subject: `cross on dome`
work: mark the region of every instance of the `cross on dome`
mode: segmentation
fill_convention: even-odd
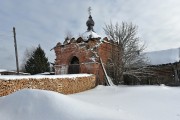
[[[88,31],[94,31],[93,28],[93,27],[95,24],[92,18],[91,14],[91,10],[92,10],[90,6],[88,9],[89,14],[89,18],[86,23],[87,27],[88,27],[87,30]]]
[[[88,9],[89,17],[91,14],[91,10],[92,10],[90,6]]]
[[[83,32],[83,35],[87,40],[93,38],[101,39],[100,38],[102,37],[100,36],[96,33],[94,31],[93,27],[95,24],[95,23],[92,18],[91,14],[91,10],[92,10],[90,6],[88,9],[89,17],[89,18],[86,23],[87,27],[87,30],[84,34]]]

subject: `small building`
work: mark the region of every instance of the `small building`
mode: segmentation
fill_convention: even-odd
[[[0,69],[0,75],[15,75],[17,73],[14,71],[9,71],[4,69]]]
[[[15,71],[11,71],[3,69],[0,69],[0,75],[17,75],[17,72]],[[29,73],[19,72],[19,75],[31,75]]]
[[[151,80],[151,84],[157,83],[162,84],[179,84],[180,86],[180,48],[172,48],[174,49],[170,49],[158,51],[148,52],[145,54],[146,56],[149,60],[149,64],[148,69],[152,69],[151,70],[153,73],[153,77],[150,79],[154,81],[152,82]]]
[[[55,65],[54,64],[55,70],[55,74],[76,74],[81,73],[96,74],[97,84],[106,84],[106,71],[104,70],[107,64],[111,64],[112,58],[112,54],[117,54],[113,52],[118,52],[115,50],[117,47],[117,43],[115,43],[111,40],[110,40],[106,37],[102,39],[101,36],[96,33],[93,28],[95,24],[93,20],[91,15],[89,15],[89,18],[86,23],[87,27],[87,31],[80,37],[76,39],[74,38],[66,38],[63,44],[59,42],[54,48],[55,54],[56,54]]]

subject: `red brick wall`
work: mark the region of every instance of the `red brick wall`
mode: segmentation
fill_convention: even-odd
[[[99,57],[96,57],[95,61],[92,60],[92,57],[95,56],[100,56],[104,64],[106,64],[109,58],[110,60],[111,58],[111,56],[112,48],[116,46],[112,43],[108,42],[107,38],[104,42],[101,43],[100,40],[94,39],[91,40],[89,40],[86,42],[77,43],[75,42],[64,45],[57,45],[55,48],[56,57],[55,64],[57,68],[58,66],[56,65],[69,65],[72,58],[75,56],[79,59],[80,67],[80,73],[86,73],[95,74],[98,82],[98,84],[103,84],[105,83],[104,78],[104,74],[100,61]],[[94,47],[97,46],[99,47]]]

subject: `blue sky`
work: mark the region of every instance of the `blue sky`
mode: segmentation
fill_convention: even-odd
[[[55,56],[54,51],[49,51],[59,42],[63,42],[67,32],[71,32],[73,36],[77,36],[85,32],[87,28],[85,24],[88,18],[88,14],[87,10],[90,5],[92,9],[92,16],[95,22],[94,30],[103,37],[105,36],[103,29],[104,24],[112,22],[113,23],[119,22],[120,24],[122,21],[131,22],[138,26],[138,35],[143,42],[145,43],[146,47],[145,51],[151,51],[162,50],[172,48],[176,48],[180,47],[180,22],[179,24],[180,18],[180,0],[1,0],[0,3],[0,69],[5,69],[12,70],[16,68],[15,59],[14,45],[13,40],[13,31],[12,33],[13,26],[16,27],[17,41],[18,47],[19,61],[21,65],[23,59],[25,50],[34,47],[36,47],[40,44],[45,51],[48,58],[50,62],[54,62]]]

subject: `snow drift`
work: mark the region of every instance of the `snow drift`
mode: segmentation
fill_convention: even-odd
[[[176,87],[173,88],[162,85],[163,86],[130,86],[132,87],[124,86],[109,86],[107,87],[103,86],[99,86],[94,89],[84,92],[76,94],[68,95],[63,95],[59,93],[49,91],[39,90],[25,89],[4,97],[0,97],[0,120],[180,120],[180,103],[179,105],[180,97],[180,88]]]
[[[37,90],[30,90],[26,89],[14,93],[8,96],[0,98],[0,120],[88,120],[99,119],[97,120],[104,119],[111,119],[113,115],[113,119],[118,119],[118,115],[120,114],[115,111],[106,109],[106,108],[96,106],[92,104],[77,100],[68,96],[53,92],[49,91]],[[121,114],[125,114],[123,111]]]

